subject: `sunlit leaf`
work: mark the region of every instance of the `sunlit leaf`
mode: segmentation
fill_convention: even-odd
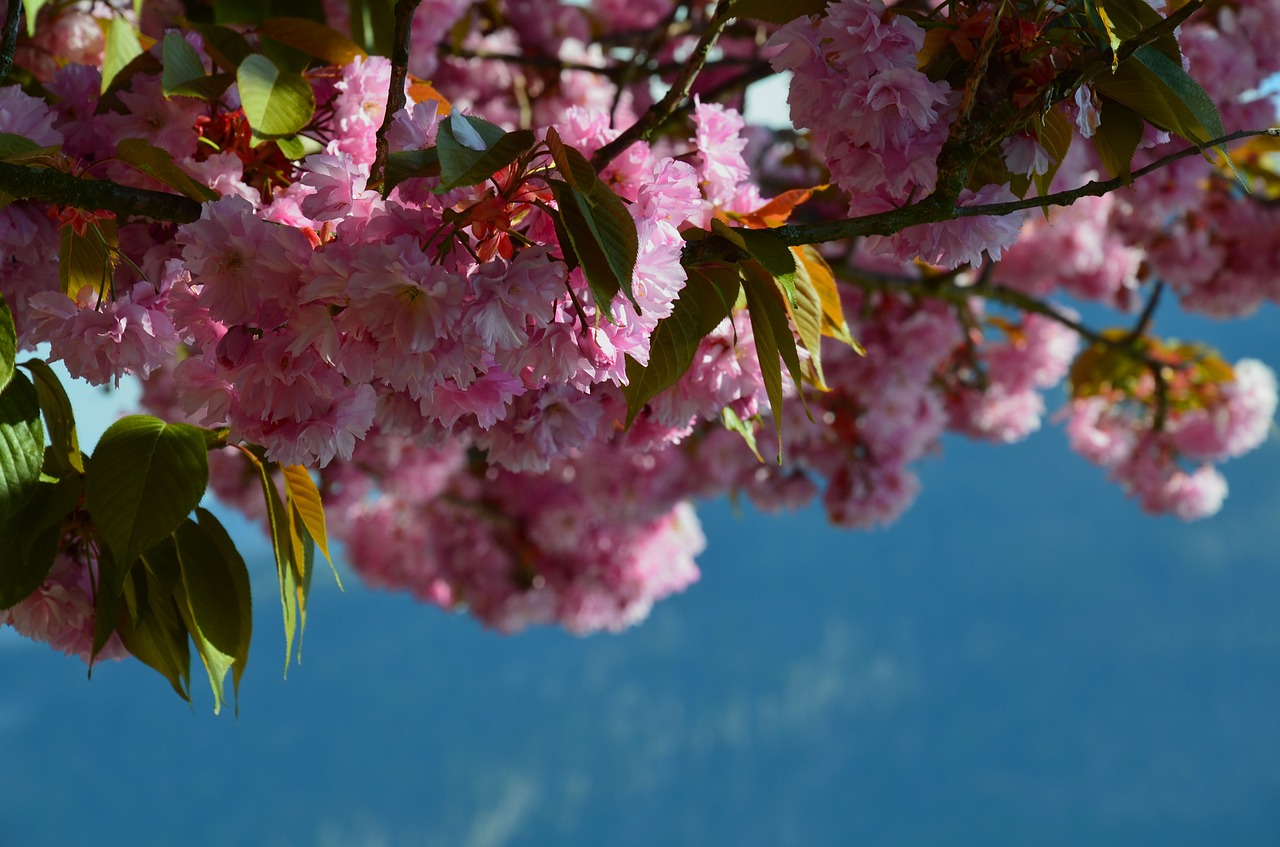
[[[61,290],[74,300],[83,286],[89,286],[99,293],[109,292],[117,257],[118,239],[116,221],[109,219],[98,219],[86,229],[85,235],[77,234],[71,225],[62,226],[58,270]]]
[[[132,415],[115,422],[101,437],[85,472],[85,503],[98,530],[119,564],[121,578],[140,554],[170,535],[199,503],[208,482],[208,461],[202,430],[186,424],[166,422],[152,416]]]
[[[140,138],[123,139],[117,144],[116,153],[117,158],[166,185],[199,202],[211,202],[219,197],[218,193],[202,184],[197,182],[177,165],[168,151],[154,146]]]
[[[74,473],[83,475],[85,468],[77,434],[73,410],[69,398],[56,373],[41,359],[29,359],[21,365],[31,373],[50,442],[45,454],[44,469],[45,473],[61,478]]]
[[[205,666],[214,696],[216,713],[225,700],[224,683],[226,673],[247,656],[249,643],[242,641],[245,631],[244,618],[251,617],[251,607],[244,602],[238,585],[249,580],[243,561],[237,553],[228,560],[222,548],[205,526],[189,519],[182,523],[174,533],[183,590],[175,599],[180,603],[179,609]]]
[[[24,374],[14,371],[6,388],[0,394],[0,520],[18,514],[32,497],[39,481],[44,452],[44,434],[36,389]]]
[[[11,312],[2,295],[0,295],[0,393],[5,389],[14,375],[16,363],[17,343],[16,329]]]
[[[101,75],[101,91],[106,92],[119,73],[131,62],[143,53],[143,47],[133,26],[121,17],[113,17],[107,25]]]
[[[258,135],[266,137],[291,136],[302,130],[310,121],[314,113],[316,104],[310,83],[301,75],[280,69],[263,54],[252,54],[240,62],[236,75],[243,110],[250,125]]]

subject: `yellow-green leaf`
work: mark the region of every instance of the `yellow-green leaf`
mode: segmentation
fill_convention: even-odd
[[[316,104],[310,83],[299,74],[281,70],[263,54],[255,53],[240,62],[236,75],[242,106],[246,117],[255,134],[265,137],[291,136],[302,130],[310,121],[314,113]]]
[[[113,17],[107,26],[102,68],[101,91],[105,93],[122,69],[144,52],[134,27],[121,17]]]

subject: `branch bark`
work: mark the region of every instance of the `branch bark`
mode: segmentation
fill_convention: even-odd
[[[101,210],[111,211],[122,217],[141,217],[159,221],[186,223],[199,219],[202,207],[200,203],[186,196],[124,186],[108,180],[92,180],[53,170],[0,162],[0,191],[18,199],[28,199],[92,211]]]
[[[383,120],[376,134],[375,158],[370,169],[369,186],[379,186],[382,182],[389,152],[387,135],[396,115],[405,105],[405,84],[407,77],[407,66],[410,56],[410,41],[413,16],[421,0],[396,0],[394,12],[394,29],[390,79],[386,107]]]
[[[24,4],[21,0],[9,0],[3,27],[0,31],[0,83],[1,85],[11,70],[20,29],[21,18]]]

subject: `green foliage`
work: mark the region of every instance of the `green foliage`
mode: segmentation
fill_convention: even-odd
[[[559,209],[563,229],[570,243],[560,245],[566,250],[571,248],[587,279],[598,309],[609,321],[613,321],[611,302],[618,292],[623,292],[639,312],[632,290],[632,280],[639,250],[638,237],[634,222],[624,203],[598,177],[594,169],[580,152],[563,144],[554,128],[547,131],[547,144],[562,179],[549,181]]]
[[[62,227],[58,269],[60,285],[63,292],[74,300],[83,286],[89,286],[99,293],[110,292],[113,273],[117,262],[118,240],[116,221],[109,219],[98,219],[87,226],[84,234],[78,234],[70,224]]]
[[[198,505],[208,481],[207,453],[202,430],[185,424],[169,423],[151,416],[135,415],[120,419],[105,431],[88,465],[85,478],[85,503],[96,527],[119,566],[118,579],[123,580],[138,556],[170,535]]]
[[[29,359],[21,365],[31,373],[50,442],[44,453],[43,472],[47,475],[60,479],[76,474],[83,474],[85,470],[83,455],[80,450],[72,406],[66,392],[54,371],[41,359]]]
[[[528,130],[506,131],[481,119],[454,113],[441,122],[437,136],[437,149],[441,181],[435,192],[442,193],[459,187],[479,184],[507,166],[532,149],[536,141],[534,133]]]
[[[673,305],[672,314],[660,321],[651,338],[648,366],[642,366],[632,358],[627,363],[627,385],[622,388],[628,408],[626,425],[630,425],[648,401],[673,385],[687,372],[702,341],[724,318],[730,315],[740,289],[740,279],[736,270],[719,264],[689,268],[686,285]]]
[[[10,309],[2,296],[0,296],[0,394],[7,387],[15,372],[17,345],[16,329]]]
[[[433,147],[422,150],[396,151],[388,155],[381,192],[385,199],[397,185],[409,179],[440,176],[441,171],[438,147]]]
[[[113,17],[107,26],[102,69],[101,90],[105,94],[122,70],[143,53],[143,47],[133,26],[120,17]]]
[[[282,70],[265,55],[256,53],[246,57],[240,62],[236,72],[240,96],[245,115],[255,134],[264,138],[291,136],[302,130],[310,121],[314,113],[316,104],[310,83],[299,74]]]
[[[200,202],[210,202],[217,199],[219,194],[193,179],[174,162],[170,153],[139,138],[130,138],[118,142],[116,150],[116,157],[140,171],[191,198]]]
[[[17,515],[32,497],[40,477],[44,453],[44,431],[40,417],[40,409],[36,390],[32,383],[21,373],[14,371],[6,387],[0,394],[0,518]]]
[[[62,534],[63,521],[75,510],[82,496],[82,484],[79,476],[72,476],[54,482],[38,481],[30,496],[18,511],[0,520],[0,609],[8,608],[25,599],[43,583],[52,568]]]
[[[181,617],[204,664],[214,696],[216,713],[225,701],[224,683],[227,672],[235,667],[234,682],[237,694],[240,676],[247,660],[252,629],[251,606],[248,593],[249,577],[243,561],[234,548],[225,549],[219,537],[209,529],[217,521],[207,512],[203,512],[199,523],[187,518],[173,534],[181,575],[181,584],[175,598]]]
[[[778,282],[759,262],[753,260],[742,263],[742,279],[752,331],[762,375],[774,419],[778,443],[778,463],[782,462],[782,417],[783,387],[779,357],[784,362],[794,383],[799,385],[801,372],[795,341],[787,321],[786,302]]]

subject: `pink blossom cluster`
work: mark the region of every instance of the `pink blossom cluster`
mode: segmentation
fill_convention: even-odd
[[[849,193],[849,215],[862,216],[886,211],[922,199],[935,190],[938,156],[946,140],[958,101],[947,82],[930,80],[917,66],[926,33],[915,21],[887,10],[882,0],[843,0],[830,3],[823,18],[800,17],[780,29],[768,43],[778,51],[772,60],[774,70],[794,72],[788,100],[794,125],[808,129],[816,154],[828,164],[832,183]],[[1017,239],[1021,215],[996,218],[981,216],[910,227],[890,236],[867,239],[872,250],[906,262],[915,258],[946,267],[981,263],[984,251],[994,260]],[[959,205],[978,205],[1015,199],[1006,186],[990,185],[960,194]]]
[[[860,241],[833,263],[858,284],[841,287],[844,316],[867,355],[830,342],[820,351],[827,391],[784,379],[784,464],[774,464],[772,415],[750,316],[738,308],[698,344],[690,370],[627,423],[627,362],[650,363],[654,333],[692,283],[681,261],[686,231],[753,213],[766,203],[745,151],[749,131],[738,111],[708,99],[695,102],[688,136],[631,144],[599,176],[626,204],[640,247],[629,292],[598,303],[581,267],[571,267],[550,214],[548,127],[589,158],[651,99],[645,84],[620,89],[588,68],[606,62],[594,34],[654,27],[677,11],[673,0],[508,3],[493,26],[466,36],[460,49],[491,56],[469,60],[435,49],[470,5],[459,0],[424,0],[415,16],[412,70],[452,100],[453,113],[536,130],[539,148],[480,184],[442,191],[437,177],[408,178],[386,196],[368,187],[391,71],[377,56],[310,73],[320,151],[291,163],[271,145],[254,147],[234,86],[217,103],[163,95],[158,76],[140,71],[103,103],[96,45],[77,7],[63,7],[45,47],[69,62],[41,70],[53,105],[12,87],[0,89],[0,129],[61,149],[78,172],[154,190],[160,183],[115,159],[120,142],[138,137],[168,152],[183,172],[220,195],[185,226],[97,218],[18,201],[0,208],[0,287],[26,349],[43,343],[76,374],[103,385],[131,375],[147,380],[145,403],[167,417],[230,430],[230,440],[262,445],[272,461],[318,467],[332,532],[365,580],[470,613],[502,631],[555,622],[575,632],[621,629],[697,578],[695,559],[704,543],[689,501],[734,491],[772,509],[820,500],[835,524],[883,526],[907,509],[920,487],[915,464],[938,451],[944,431],[1008,443],[1036,431],[1077,349],[1075,332],[1046,316],[987,311],[977,298],[952,302],[927,296],[928,265],[975,268],[954,278],[967,285],[985,268],[994,283],[1039,297],[1063,294],[1129,309],[1150,279],[1165,279],[1192,308],[1233,315],[1276,296],[1273,211],[1227,190],[1202,191],[1214,170],[1195,157],[1119,193],[1040,216],[966,217]],[[929,196],[960,94],[918,70],[924,30],[878,0],[840,0],[821,18],[798,18],[771,38],[774,68],[792,70],[791,113],[855,216],[878,213]],[[1073,446],[1153,510],[1197,518],[1217,510],[1226,485],[1212,464],[1254,449],[1265,437],[1276,407],[1275,378],[1264,365],[1246,360],[1203,408],[1175,411],[1155,434],[1147,411],[1113,396],[1072,401],[1067,429]],[[1257,30],[1277,35],[1274,3],[1246,0],[1183,29],[1198,77],[1241,69],[1221,92],[1233,121],[1265,117],[1249,91],[1278,62]],[[91,625],[91,566],[63,554],[43,587],[0,621],[80,655]],[[120,260],[99,283],[64,293],[58,274],[59,225],[115,227]],[[211,488],[227,501],[262,518],[259,482],[232,450],[211,455]],[[440,104],[426,99],[394,115],[388,141],[397,153],[433,146],[442,130]],[[1048,153],[1027,135],[1004,145],[1005,163],[1016,173],[1045,173]],[[1096,176],[1099,165],[1078,138],[1054,185],[1068,186]],[[1012,199],[1009,186],[987,185],[960,195],[961,207]],[[762,462],[722,420],[753,432]],[[498,56],[571,61],[568,71]],[[326,1],[329,18],[340,24],[348,5]],[[1144,156],[1160,155],[1165,139],[1152,137]],[[199,35],[186,39],[208,64]],[[726,56],[749,43],[727,40]]]
[[[1277,407],[1277,384],[1274,372],[1260,361],[1245,359],[1234,365],[1234,380],[1224,385],[1215,403],[1174,416],[1161,431],[1154,431],[1147,417],[1132,405],[1120,404],[1100,395],[1073,400],[1066,429],[1072,448],[1092,462],[1102,467],[1150,513],[1172,513],[1187,521],[1216,514],[1227,494],[1227,483],[1214,464],[1241,455],[1259,446],[1267,437]]]
[[[0,626],[9,625],[28,638],[47,644],[53,649],[69,655],[75,655],[88,662],[92,652],[96,616],[94,609],[94,583],[96,579],[96,563],[85,560],[84,551],[77,555],[65,549],[57,555],[51,571],[41,586],[27,598],[7,609],[0,609]],[[97,659],[122,659],[129,655],[117,635],[113,634],[99,653]]]

